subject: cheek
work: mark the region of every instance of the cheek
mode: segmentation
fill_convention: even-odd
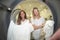
[[[24,17],[25,15],[26,14],[21,15]]]
[[[34,15],[38,15],[38,12],[34,12]]]
[[[36,12],[34,12],[34,15],[36,15]]]
[[[21,17],[24,17],[25,15],[26,14],[21,14]]]

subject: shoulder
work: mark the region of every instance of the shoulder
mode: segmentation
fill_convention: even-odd
[[[29,20],[27,19],[24,21],[27,23],[29,23]]]
[[[44,17],[40,17],[40,19],[44,19]]]
[[[45,22],[45,21],[44,17],[40,17],[40,19],[38,20]]]
[[[31,17],[31,21],[32,20],[35,18]]]

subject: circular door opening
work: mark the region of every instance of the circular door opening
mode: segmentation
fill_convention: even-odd
[[[31,19],[33,15],[32,16],[32,11],[34,7],[37,7],[39,11],[40,15],[41,16],[45,18],[46,20],[46,21],[51,19],[54,20],[53,15],[50,9],[46,4],[41,1],[35,0],[30,1],[30,0],[29,1],[27,0],[23,1],[22,1],[16,5],[14,9],[12,11],[11,16],[11,20],[13,20],[15,24],[16,22],[17,24],[18,15],[20,11],[20,10],[24,10],[26,12],[28,20],[29,19]]]
[[[46,20],[50,19],[50,16],[52,16],[51,19],[54,20],[53,15],[50,9],[46,4],[41,1],[36,0],[34,1],[22,1],[16,5],[11,14],[12,15],[11,18],[12,19],[14,20],[15,19],[15,23],[16,22],[18,14],[20,11],[20,10],[24,10],[26,12],[27,16],[28,19],[32,17],[32,11],[34,7],[37,7],[40,13],[40,17],[41,15],[43,17],[48,19]],[[13,18],[14,16],[15,18]]]

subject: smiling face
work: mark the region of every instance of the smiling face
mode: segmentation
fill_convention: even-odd
[[[19,14],[19,18],[21,19],[25,18],[23,19],[26,19],[26,14],[24,10],[21,10]]]
[[[21,10],[19,13],[17,23],[18,25],[21,24],[21,20],[23,19],[27,19],[26,14],[24,10]]]
[[[39,15],[38,11],[39,10],[35,9],[34,8],[33,13],[36,17],[37,16]]]
[[[22,17],[20,18],[25,18],[25,14],[22,10],[20,16]]]
[[[39,16],[39,12],[38,8],[33,8],[33,15],[35,16]]]

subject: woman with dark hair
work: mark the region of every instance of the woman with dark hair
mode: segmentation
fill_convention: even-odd
[[[26,13],[24,10],[21,10],[19,13],[17,23],[18,25],[21,24],[21,19],[23,22],[26,18],[27,20]]]
[[[35,30],[39,28],[40,27],[36,27],[30,23],[26,16],[26,14],[24,10],[21,10],[19,13],[18,17],[17,24],[13,24],[15,23],[12,21],[11,21],[8,31],[8,35],[7,40],[30,40],[30,34],[33,30],[34,32],[34,28]]]

